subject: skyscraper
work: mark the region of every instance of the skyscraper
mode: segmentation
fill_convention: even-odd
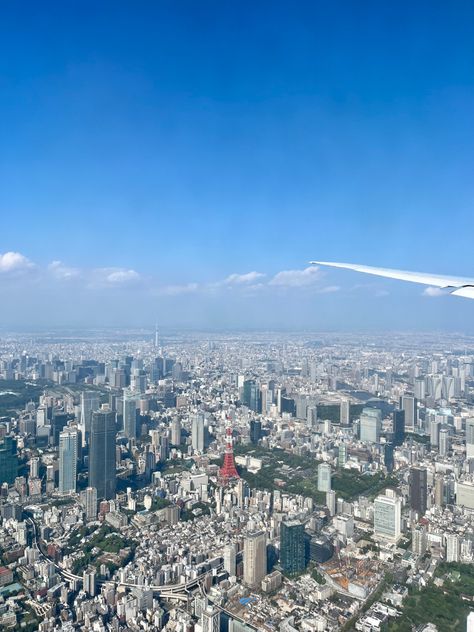
[[[331,491],[331,468],[330,464],[326,463],[320,463],[318,466],[318,476],[317,483],[318,491],[327,492]]]
[[[111,499],[115,496],[116,480],[116,456],[115,452],[116,440],[116,425],[115,414],[110,410],[108,405],[104,404],[100,410],[92,413],[92,419],[90,437],[89,466],[89,486],[97,488],[97,498]]]
[[[235,544],[231,543],[224,547],[224,570],[231,576],[236,576],[236,555],[237,553]]]
[[[171,426],[171,444],[175,446],[177,446],[181,444],[181,423],[179,419],[175,417],[172,421]]]
[[[465,425],[466,447],[466,458],[474,458],[474,418],[471,417],[466,420]]]
[[[65,428],[59,435],[59,491],[62,493],[73,493],[76,491],[77,469],[78,441],[78,434],[76,430],[72,428]]]
[[[392,420],[393,442],[394,446],[399,446],[403,444],[405,436],[405,410],[394,410],[392,416]]]
[[[381,495],[376,498],[374,502],[374,534],[380,537],[393,541],[397,541],[401,534],[401,501],[394,490],[386,489],[385,495]]]
[[[18,466],[17,447],[16,440],[10,436],[5,436],[0,444],[0,484],[4,483],[13,484],[18,474]]]
[[[450,449],[450,442],[449,429],[446,427],[441,427],[439,435],[439,452],[440,456],[446,456]]]
[[[281,522],[280,541],[280,562],[284,573],[290,575],[294,575],[302,572],[305,568],[305,553],[304,526],[299,520],[289,520]]]
[[[381,412],[378,408],[364,408],[360,417],[360,440],[369,443],[378,443],[380,439],[381,425]]]
[[[137,437],[137,402],[136,393],[129,388],[123,389],[123,425],[124,435],[129,439]]]
[[[92,487],[87,487],[82,494],[83,499],[83,503],[85,507],[86,519],[89,520],[95,520],[97,517],[97,492],[96,488]]]
[[[350,401],[347,399],[343,399],[340,404],[340,421],[341,425],[349,426],[350,422]]]
[[[259,388],[255,380],[244,380],[242,401],[245,406],[256,412],[260,412],[260,393]]]
[[[266,536],[265,531],[257,531],[247,535],[244,541],[244,553],[243,557],[244,567],[244,583],[250,587],[260,587],[261,581],[267,572]]]
[[[410,506],[412,510],[417,512],[421,517],[425,514],[427,507],[427,470],[424,468],[415,466],[410,469],[409,489],[410,493]]]
[[[204,452],[205,446],[205,419],[203,413],[198,413],[193,417],[192,428],[192,446],[195,451],[200,452]]]
[[[261,437],[261,422],[262,421],[254,419],[250,420],[249,428],[250,434],[250,439],[252,443],[257,444]]]
[[[100,399],[99,394],[94,391],[83,391],[81,394],[81,405],[80,428],[82,436],[83,445],[86,445],[89,439],[93,411],[99,410]]]
[[[417,404],[417,399],[413,395],[405,394],[400,397],[400,409],[404,410],[405,414],[405,430],[410,432],[414,432],[417,426],[418,417]]]

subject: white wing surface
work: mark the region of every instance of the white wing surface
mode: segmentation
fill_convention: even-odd
[[[445,289],[447,293],[468,298],[474,299],[474,278],[454,277],[449,276],[392,269],[374,267],[356,264],[331,262],[311,261],[312,264],[353,270],[355,271],[384,277],[412,282]]]

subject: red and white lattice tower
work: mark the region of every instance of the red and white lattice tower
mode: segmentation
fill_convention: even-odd
[[[230,427],[228,427],[226,433],[226,444],[224,456],[224,461],[219,473],[219,479],[222,485],[226,485],[232,479],[240,478],[236,468],[234,459],[232,439],[232,431]]]

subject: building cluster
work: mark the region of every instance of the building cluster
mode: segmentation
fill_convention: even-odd
[[[281,335],[170,335],[166,337],[120,334],[78,339],[13,336],[0,339],[0,627],[53,632],[57,630],[217,632],[340,630],[343,626],[373,632],[402,616],[409,586],[421,591],[436,580],[441,563],[474,564],[474,343],[454,338]]]

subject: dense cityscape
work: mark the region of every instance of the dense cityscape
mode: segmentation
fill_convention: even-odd
[[[388,335],[158,332],[150,331],[75,332],[3,335],[0,341],[0,628],[16,630],[160,630],[180,632],[322,631],[472,630],[474,569],[474,339],[459,335]]]

